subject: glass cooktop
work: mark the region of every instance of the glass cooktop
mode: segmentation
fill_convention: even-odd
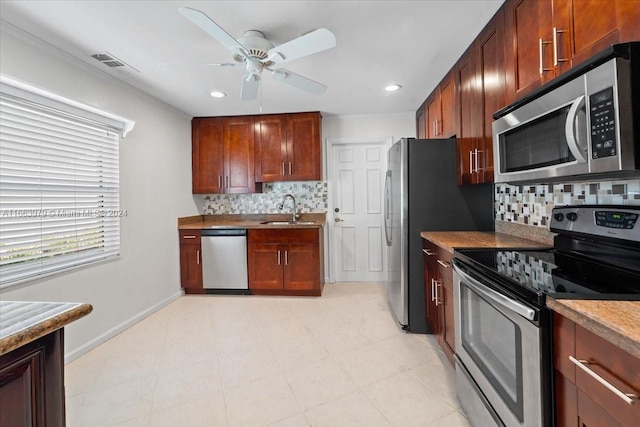
[[[544,251],[527,250],[461,249],[457,257],[473,266],[482,273],[489,275],[503,286],[529,299],[534,299],[542,305],[547,294],[555,298],[640,300],[640,272],[637,268],[614,264],[565,253],[552,249]]]

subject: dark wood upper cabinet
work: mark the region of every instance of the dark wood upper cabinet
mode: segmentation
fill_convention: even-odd
[[[255,121],[256,144],[255,155],[256,160],[255,175],[258,182],[288,181],[299,180],[322,180],[322,174],[320,112],[296,113],[289,114],[256,116]]]
[[[436,89],[425,102],[423,113],[425,116],[423,125],[425,128],[424,133],[425,137],[430,139],[447,138],[452,137],[455,133],[456,128],[455,123],[456,119],[455,110],[455,89],[453,73],[449,73],[440,83]]]
[[[477,140],[480,133],[479,127],[480,121],[476,119],[479,104],[477,86],[475,57],[473,47],[470,47],[457,62],[454,68],[454,75],[456,90],[457,120],[456,120],[458,184],[471,184],[475,177],[472,170],[472,165],[473,151],[477,146]]]
[[[245,193],[251,193],[255,192],[254,165],[254,118],[250,116],[242,116],[238,117],[228,117],[223,119],[224,143],[224,156],[225,174],[224,192],[232,194]]]
[[[544,72],[540,69],[549,66],[541,63],[544,58],[544,54],[549,48],[547,44],[540,45],[541,41],[539,16],[542,14],[541,10],[545,5],[546,0],[507,0],[504,6],[505,20],[505,47],[507,74],[507,91],[508,95],[507,104],[539,87],[542,83],[541,77]]]
[[[423,139],[427,138],[426,129],[426,121],[425,108],[425,104],[422,104],[416,113],[416,139]]]
[[[507,71],[507,103],[511,103],[582,62],[614,43],[640,39],[640,8],[636,0],[507,0],[504,6],[505,16]]]
[[[223,183],[222,178],[224,174],[223,142],[223,131],[222,118],[194,118],[192,121],[192,191],[197,194],[218,193],[223,193]]]
[[[253,117],[249,116],[229,117],[193,118],[192,123],[192,177],[193,193],[200,194],[239,193],[250,193],[255,192],[254,166],[254,131]]]
[[[475,183],[484,183],[493,182],[494,178],[492,125],[494,112],[506,105],[506,88],[504,42],[504,12],[500,10],[485,27],[474,43],[479,100],[482,113],[482,120],[480,124],[480,133],[477,142],[476,151],[472,153],[472,170],[475,175],[471,181]]]

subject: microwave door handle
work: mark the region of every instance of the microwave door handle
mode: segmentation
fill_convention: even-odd
[[[565,125],[565,134],[568,147],[578,163],[586,163],[585,155],[587,151],[587,147],[581,148],[579,139],[581,139],[581,128],[576,133],[576,122],[580,119],[579,115],[585,105],[585,96],[583,95],[575,100],[569,110]],[[584,136],[584,132],[582,132],[582,136]]]
[[[465,285],[483,296],[494,303],[520,315],[525,318],[530,320],[535,321],[536,311],[516,301],[511,299],[506,296],[487,287],[467,274],[454,264],[454,270],[463,278]]]

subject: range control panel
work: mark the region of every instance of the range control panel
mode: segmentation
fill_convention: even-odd
[[[616,228],[633,229],[638,218],[638,214],[634,213],[610,211],[596,211],[595,214],[596,225],[612,228]]]
[[[583,205],[581,206],[561,206],[553,209],[550,228],[552,232],[564,234],[576,233],[635,241],[640,243],[640,225],[638,221],[640,214],[640,206]]]
[[[613,97],[613,88],[611,87],[589,96],[591,132],[592,156],[594,159],[604,157],[615,156],[617,152],[615,119],[616,115]]]

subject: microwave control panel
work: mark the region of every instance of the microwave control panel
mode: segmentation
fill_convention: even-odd
[[[591,132],[592,158],[599,158],[613,156],[617,155],[616,132],[616,126],[615,122],[616,118],[613,96],[613,86],[589,96]]]

